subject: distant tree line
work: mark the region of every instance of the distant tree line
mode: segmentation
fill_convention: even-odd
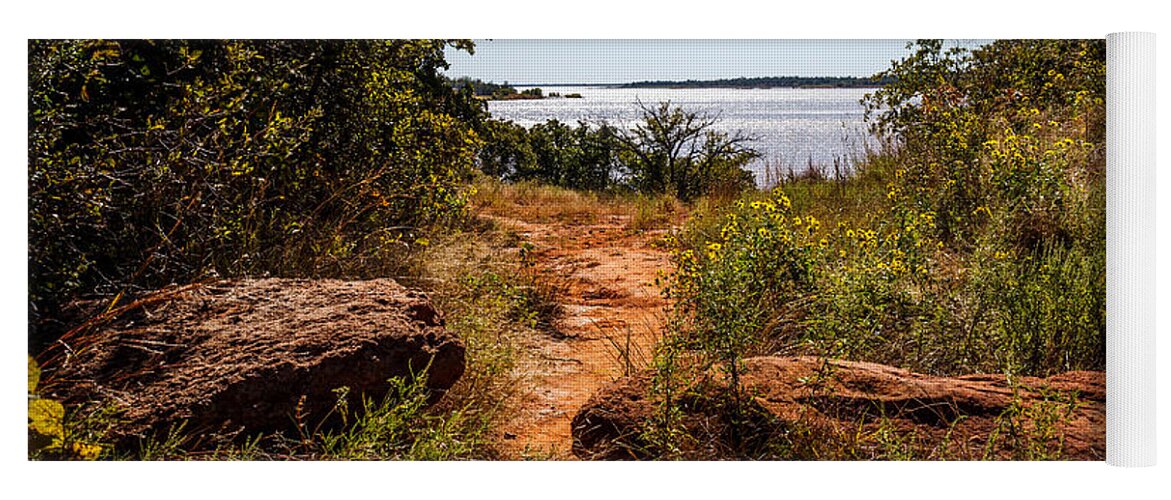
[[[706,80],[664,81],[642,81],[619,85],[620,88],[743,88],[750,89],[773,88],[798,88],[821,87],[844,88],[871,88],[883,86],[891,82],[891,78],[853,77],[791,77],[761,77]]]
[[[469,88],[475,96],[488,99],[498,100],[521,99],[535,99],[544,98],[543,91],[539,88],[533,88],[519,91],[507,82],[500,84],[480,80],[467,77],[461,77],[451,80],[451,85],[457,90]]]

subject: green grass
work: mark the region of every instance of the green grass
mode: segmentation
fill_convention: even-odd
[[[481,420],[487,416],[468,407],[459,408],[446,412],[435,412],[428,409],[428,392],[423,379],[393,378],[391,388],[381,401],[366,400],[361,408],[352,415],[354,422],[340,431],[323,433],[317,436],[323,458],[349,460],[392,460],[399,459],[422,460],[447,460],[477,457],[487,445],[489,423]]]

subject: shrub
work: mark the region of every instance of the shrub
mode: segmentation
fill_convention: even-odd
[[[514,123],[497,120],[490,120],[484,123],[483,137],[485,142],[478,156],[479,169],[485,174],[496,179],[515,179],[518,172],[535,170],[536,158],[528,137],[527,129]]]
[[[668,194],[686,202],[704,195],[733,195],[754,184],[752,174],[743,168],[759,155],[746,145],[750,138],[712,130],[716,118],[694,112],[689,112],[665,102],[655,107],[641,106],[642,122],[629,131],[606,124],[593,125],[580,121],[576,127],[553,120],[526,129],[510,122],[491,121],[485,126],[487,142],[480,155],[481,169],[490,176],[513,181],[529,180],[557,186],[588,190],[632,189],[645,194]]]
[[[38,316],[81,294],[115,295],[216,274],[223,276],[265,274],[311,276],[352,274],[366,266],[393,265],[393,260],[378,257],[423,226],[458,217],[465,202],[463,188],[481,141],[473,129],[484,110],[469,94],[454,92],[439,73],[446,45],[471,49],[470,43],[426,40],[365,41],[33,41],[29,42],[29,243],[31,336],[37,337]]]
[[[1105,269],[1104,183],[1099,130],[1102,124],[1098,42],[996,43],[968,54],[962,50],[943,51],[940,42],[923,41],[916,52],[882,75],[893,82],[867,98],[876,132],[886,137],[888,147],[870,156],[851,177],[841,180],[793,179],[770,194],[749,191],[728,207],[702,210],[677,237],[675,255],[678,268],[665,290],[677,303],[671,337],[681,347],[670,358],[735,369],[737,360],[748,354],[807,353],[886,363],[928,373],[1006,372],[1043,376],[1070,369],[1104,369]]]
[[[553,120],[527,128],[508,122],[493,120],[487,123],[487,141],[480,154],[481,170],[492,177],[514,181],[532,181],[555,186],[600,191],[610,188],[616,184],[620,175],[618,160],[619,144],[616,139],[614,129],[606,125],[592,126],[583,122],[574,127]]]
[[[515,179],[533,180],[552,185],[587,190],[605,190],[614,183],[619,168],[617,163],[618,147],[613,128],[604,125],[595,127],[585,123],[579,123],[577,127],[571,127],[553,119],[545,123],[533,126],[528,131],[528,138],[535,157],[533,163],[515,172]]]
[[[1035,253],[1017,256],[1005,251],[988,252],[982,258],[987,260],[976,267],[972,281],[973,291],[984,314],[989,337],[987,345],[999,346],[999,365],[1013,372],[1037,374],[1046,376],[1070,370],[1099,369],[1105,366],[1106,303],[1104,294],[1106,257],[1103,247],[1089,248],[1052,246]]]
[[[746,145],[751,137],[712,130],[718,119],[714,117],[672,106],[670,102],[663,102],[655,106],[639,105],[643,120],[631,130],[620,133],[619,137],[623,144],[623,161],[629,171],[631,185],[642,192],[671,194],[683,201],[689,201],[706,194],[736,192],[754,185],[752,174],[743,168],[760,155]]]
[[[940,40],[922,40],[908,46],[916,52],[878,75],[892,82],[863,99],[874,132],[898,148],[904,175],[894,180],[907,196],[908,202],[936,213],[938,233],[949,242],[971,245],[988,224],[976,212],[989,210],[996,201],[1023,219],[1053,227],[1045,218],[1065,209],[1054,205],[1071,201],[1069,195],[1077,196],[1103,172],[1102,144],[1104,135],[1104,42],[1100,40],[1001,40],[970,52],[959,48],[944,50]],[[1034,249],[1043,242],[1037,240],[1029,242]]]

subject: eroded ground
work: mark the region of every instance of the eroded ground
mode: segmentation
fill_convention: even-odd
[[[632,368],[645,367],[665,319],[665,302],[655,281],[656,275],[670,267],[667,251],[657,244],[667,230],[628,230],[629,215],[611,214],[570,221],[526,216],[525,210],[493,211],[485,215],[532,245],[530,257],[545,279],[561,290],[558,295],[562,310],[552,330],[540,332],[524,340],[526,354],[519,362],[522,378],[528,386],[514,418],[503,427],[502,446],[509,459],[537,458],[572,459],[570,426],[572,418],[594,392]]]

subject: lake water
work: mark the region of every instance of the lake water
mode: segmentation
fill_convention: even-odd
[[[802,171],[812,164],[832,170],[835,159],[846,168],[864,155],[866,147],[875,145],[863,120],[864,109],[859,101],[870,89],[625,89],[598,87],[542,86],[543,92],[580,93],[584,98],[552,98],[533,100],[489,101],[489,109],[494,117],[511,121],[526,127],[553,119],[572,124],[582,120],[595,123],[604,121],[616,126],[630,127],[639,121],[638,101],[651,106],[664,100],[688,110],[709,113],[719,117],[716,128],[730,132],[738,131],[755,138],[751,146],[763,155],[750,167],[757,175],[758,184],[764,185],[770,175],[765,172]],[[521,91],[529,87],[516,87]]]

